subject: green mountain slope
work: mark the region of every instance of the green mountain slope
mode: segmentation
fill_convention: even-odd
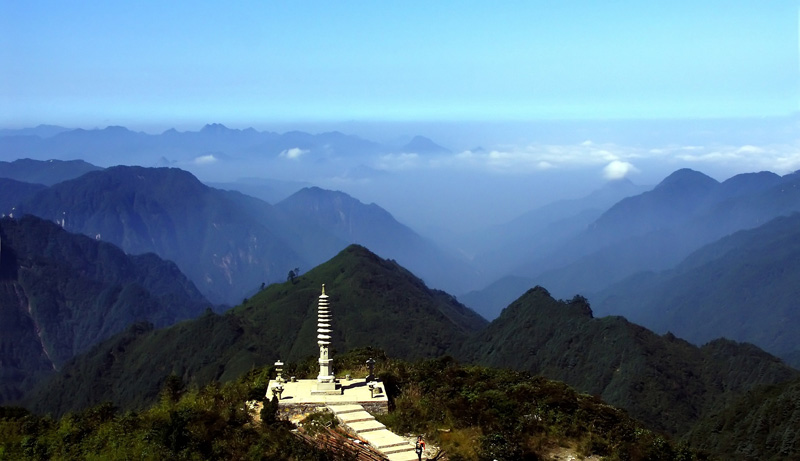
[[[176,374],[188,382],[205,383],[215,379],[228,380],[237,377],[254,367],[273,363],[277,359],[294,361],[317,355],[316,330],[316,308],[321,285],[325,283],[333,314],[333,349],[340,351],[367,346],[380,347],[392,356],[411,359],[441,355],[461,345],[469,335],[485,326],[486,321],[444,292],[428,289],[423,282],[392,261],[381,259],[363,247],[352,245],[335,257],[291,282],[271,285],[239,306],[221,315],[210,313],[165,329],[152,331],[149,327],[139,325],[98,346],[72,362],[53,380],[35,390],[26,400],[33,409],[58,413],[85,407],[107,400],[123,407],[139,406],[153,399],[168,374]]]
[[[450,460],[481,459],[521,460],[593,458],[662,461],[707,459],[650,431],[621,411],[591,396],[578,393],[564,384],[512,371],[460,365],[448,357],[411,363],[386,357],[375,349],[360,349],[337,357],[340,363],[363,363],[366,357],[377,357],[376,372],[392,390],[393,411],[377,418],[395,432],[424,434],[432,460],[436,452]],[[349,437],[324,413],[311,414],[299,428],[275,420],[269,409],[256,413],[248,410],[247,401],[264,395],[264,378],[269,370],[258,368],[226,384],[212,383],[204,387],[185,387],[174,377],[162,390],[158,402],[139,412],[122,412],[107,403],[55,419],[33,415],[20,408],[0,408],[0,456],[11,459],[151,459],[211,459],[330,460],[357,459],[335,453],[313,434],[330,435],[321,425],[335,428],[333,433],[342,440]]]
[[[800,436],[797,432],[800,428],[800,379],[777,385],[758,388],[746,393],[721,411],[712,414],[700,421],[686,438],[693,446],[717,453],[724,459],[734,459],[768,461],[779,461],[793,459],[800,459]]]
[[[600,396],[608,402],[626,409],[635,417],[657,429],[675,433],[685,433],[697,419],[724,404],[727,399],[757,385],[784,382],[800,374],[768,354],[753,346],[718,340],[698,348],[671,335],[659,336],[620,317],[593,318],[591,310],[585,299],[578,297],[569,302],[555,300],[540,286],[529,291],[510,306],[466,347],[467,355],[482,364],[523,370],[566,382],[579,390]]]
[[[698,344],[720,336],[753,343],[772,353],[788,359],[800,355],[800,312],[797,308],[800,291],[800,213],[778,218],[758,228],[739,232],[706,246],[695,252],[672,270],[656,273],[640,273],[596,295],[599,312],[620,314],[657,332],[669,331]]]
[[[173,264],[150,254],[130,257],[113,245],[66,232],[54,223],[30,216],[17,220],[6,218],[0,219],[0,402],[14,400],[43,376],[59,368],[74,355],[123,330],[132,322],[147,321],[159,326],[164,326],[199,315],[207,305],[207,301]]]

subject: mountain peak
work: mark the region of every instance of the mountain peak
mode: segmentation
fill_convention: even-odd
[[[439,145],[430,139],[423,136],[417,135],[409,142],[402,147],[403,152],[411,152],[421,154],[431,154],[450,153],[452,152],[448,149]]]
[[[103,131],[110,133],[122,133],[131,132],[131,130],[127,129],[128,128],[121,126],[114,125],[110,126],[107,126]]]
[[[210,124],[206,124],[201,130],[202,133],[222,133],[230,131],[234,131],[228,128],[224,125],[220,123],[214,123]]]
[[[698,188],[709,189],[719,184],[719,182],[703,173],[688,168],[684,168],[676,171],[668,176],[657,185],[655,189],[678,189],[689,188],[694,189]]]

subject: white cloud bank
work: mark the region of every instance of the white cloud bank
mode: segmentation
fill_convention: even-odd
[[[388,154],[381,156],[375,164],[375,168],[379,170],[392,171],[398,171],[414,169],[420,167],[422,163],[418,154],[414,153],[400,153],[398,154]]]
[[[618,160],[614,160],[604,167],[603,172],[604,177],[609,180],[616,180],[625,178],[630,172],[638,172],[638,169],[632,164],[628,162]]]
[[[387,171],[422,169],[451,169],[474,170],[497,174],[526,174],[550,170],[594,169],[607,180],[621,179],[633,173],[649,172],[652,176],[656,167],[662,175],[686,166],[707,173],[715,172],[723,180],[735,174],[768,170],[782,175],[800,169],[800,141],[793,144],[757,145],[718,145],[714,146],[678,145],[638,147],[594,142],[588,140],[577,144],[565,145],[552,145],[500,146],[491,150],[464,151],[450,155],[427,158],[412,154],[393,154],[383,156],[373,164],[374,168]]]
[[[213,154],[207,154],[209,155],[204,155],[196,157],[193,161],[194,164],[199,165],[204,165],[213,164],[219,161],[218,160]]]
[[[294,160],[298,159],[305,154],[309,153],[309,150],[305,150],[298,147],[294,147],[296,148],[287,149],[281,152],[279,155],[281,157]]]

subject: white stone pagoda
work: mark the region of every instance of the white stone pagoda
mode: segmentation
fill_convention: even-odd
[[[329,309],[328,297],[325,293],[325,286],[323,283],[322,288],[322,293],[319,297],[318,308],[317,341],[320,350],[319,357],[320,370],[317,379],[316,393],[342,393],[338,388],[332,367],[332,359],[330,355],[331,333],[331,313]]]

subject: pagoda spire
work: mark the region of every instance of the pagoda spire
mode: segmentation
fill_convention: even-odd
[[[328,297],[325,293],[325,286],[323,283],[322,288],[322,293],[319,297],[318,308],[317,341],[320,351],[319,359],[320,371],[317,380],[320,383],[335,383],[332,367],[332,360],[329,349],[331,342],[331,314],[329,306]]]

